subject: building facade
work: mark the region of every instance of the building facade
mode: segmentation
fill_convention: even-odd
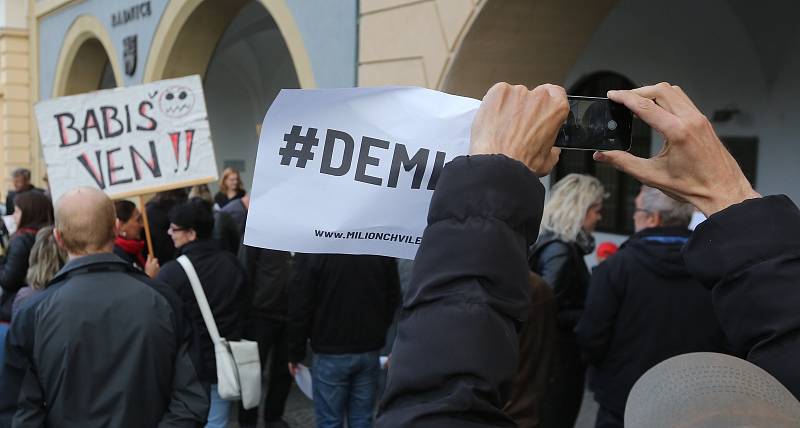
[[[479,98],[493,82],[502,80],[532,86],[545,82],[561,84],[574,94],[602,95],[607,89],[669,81],[682,87],[711,120],[758,190],[764,193],[785,193],[799,202],[800,148],[795,141],[800,129],[800,110],[794,101],[800,94],[800,32],[792,22],[800,7],[790,0],[771,2],[769,7],[744,0],[673,1],[641,0],[597,0],[578,2],[547,0],[0,0],[0,174],[6,178],[14,167],[30,166],[38,184],[44,173],[31,107],[37,100],[193,74],[202,76],[219,166],[237,166],[248,184],[254,163],[257,139],[255,126],[280,88],[342,87],[384,85],[416,85]],[[610,190],[603,227],[607,232],[627,233],[637,183],[579,153],[567,153],[553,178],[576,170],[598,175]],[[661,150],[661,137],[642,126],[636,132],[634,152],[644,155]]]

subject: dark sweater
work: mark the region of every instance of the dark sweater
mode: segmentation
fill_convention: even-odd
[[[296,254],[289,292],[289,362],[299,362],[305,358],[306,342],[309,337],[314,352],[332,354],[361,353],[378,350],[384,346],[386,333],[400,299],[400,290],[396,263],[393,259],[377,256],[363,256],[332,254]]]

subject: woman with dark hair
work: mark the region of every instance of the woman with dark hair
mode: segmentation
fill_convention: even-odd
[[[169,215],[169,233],[180,254],[188,257],[196,271],[221,336],[230,340],[242,337],[242,317],[249,308],[247,273],[235,255],[222,249],[217,241],[211,238],[214,225],[214,219],[210,204],[198,197],[173,207]],[[181,298],[192,325],[199,337],[200,359],[197,369],[199,379],[210,389],[210,409],[206,428],[227,427],[231,405],[230,401],[223,400],[218,394],[215,349],[185,271],[176,260],[164,264],[156,278],[173,287]]]
[[[144,227],[141,213],[133,202],[126,200],[114,201],[116,216],[117,235],[114,242],[113,253],[133,266],[145,272],[149,277],[153,278],[158,274],[159,268],[159,261],[151,255],[148,255],[146,260],[144,255],[145,241],[140,238]]]
[[[50,198],[39,192],[26,192],[16,195],[14,201],[14,219],[17,225],[17,229],[10,241],[6,255],[0,262],[0,287],[2,291],[0,298],[0,322],[9,322],[11,318],[13,301],[18,290],[24,286],[29,265],[29,256],[35,241],[36,234],[40,228],[53,224],[53,210]]]
[[[214,201],[220,210],[231,201],[245,196],[246,192],[243,188],[239,171],[233,168],[226,168],[222,174],[219,185],[219,190],[214,197]]]
[[[146,205],[146,210],[148,218],[154,256],[162,264],[174,259],[176,254],[175,248],[168,233],[169,224],[168,213],[175,206],[187,200],[187,190],[180,188],[157,193]]]

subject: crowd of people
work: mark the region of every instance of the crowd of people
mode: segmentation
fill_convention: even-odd
[[[590,270],[585,257],[596,249],[593,234],[601,218],[606,191],[599,179],[572,173],[554,184],[546,201],[538,176],[547,175],[559,158],[553,141],[568,112],[564,89],[548,84],[532,90],[498,83],[487,94],[473,124],[470,155],[453,159],[442,172],[428,212],[428,222],[409,282],[404,282],[395,259],[370,255],[303,254],[251,247],[241,243],[250,200],[237,170],[225,169],[215,196],[206,185],[160,192],[142,208],[127,200],[112,201],[99,190],[78,187],[52,202],[46,191],[31,185],[29,170],[15,170],[5,209],[15,225],[0,263],[0,426],[193,426],[224,427],[235,417],[241,427],[256,427],[260,414],[267,428],[287,427],[283,414],[294,376],[310,365],[316,425],[320,427],[499,426],[570,427],[575,424],[587,383],[600,407],[596,428],[625,427],[632,389],[661,363],[683,354],[707,352],[735,355],[762,368],[796,397],[800,396],[800,311],[795,276],[800,271],[800,210],[786,197],[762,197],[753,190],[708,123],[680,88],[665,84],[608,94],[666,136],[666,149],[649,160],[621,152],[597,153],[596,160],[610,163],[645,183],[635,201],[632,236],[618,249],[609,243],[598,250],[599,264]],[[196,271],[221,336],[230,340],[247,339],[257,341],[265,385],[261,408],[246,409],[219,396],[215,347],[179,256],[186,256]],[[385,390],[380,391],[381,355],[393,330]],[[793,426],[798,414],[764,416],[765,426]],[[688,228],[695,208],[710,217],[694,233]],[[747,226],[767,215],[775,226],[759,232]],[[146,215],[153,251],[144,242]],[[635,417],[648,418],[640,404]]]

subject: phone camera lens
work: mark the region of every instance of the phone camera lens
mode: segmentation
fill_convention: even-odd
[[[616,130],[617,126],[618,126],[616,121],[613,120],[609,120],[611,121],[608,121],[607,126],[608,130],[612,131]]]

